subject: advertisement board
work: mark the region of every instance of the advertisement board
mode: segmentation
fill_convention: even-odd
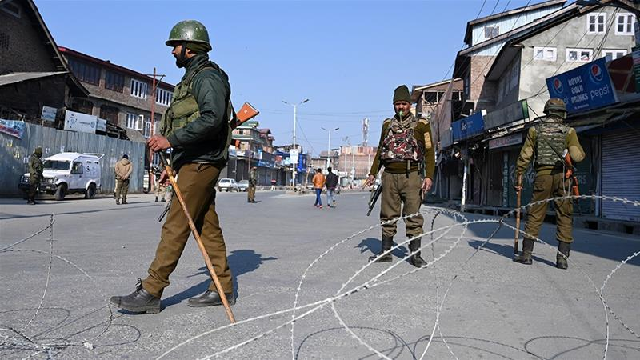
[[[57,113],[57,109],[53,107],[47,106],[43,106],[42,108],[41,119],[44,121],[50,122],[54,122]]]
[[[547,86],[549,91],[550,97],[563,99],[567,108],[567,113],[577,113],[599,108],[612,104],[618,101],[606,64],[606,58],[601,58],[566,72],[547,79]]]
[[[80,132],[91,133],[95,133],[97,125],[97,116],[80,113],[75,112],[67,110],[66,112],[64,130]]]
[[[475,135],[480,134],[484,131],[484,120],[485,110],[483,110],[467,117],[456,121],[451,124],[451,126],[453,141],[456,142],[469,138]]]

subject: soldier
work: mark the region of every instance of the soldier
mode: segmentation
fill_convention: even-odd
[[[380,218],[383,222],[402,216],[418,213],[422,200],[422,196],[431,189],[435,165],[434,149],[432,145],[430,125],[426,119],[416,118],[411,112],[411,100],[408,88],[404,85],[396,88],[394,92],[393,102],[395,113],[395,117],[384,120],[377,152],[368,177],[366,184],[372,185],[381,167],[385,166],[382,176],[382,194]],[[397,221],[382,226],[382,252],[389,250],[393,245],[393,238],[396,233]],[[405,219],[407,237],[413,237],[422,233],[423,221],[422,214]],[[410,241],[409,248],[411,252],[417,252],[409,258],[411,264],[417,267],[425,266],[426,262],[420,257],[421,238]],[[370,261],[388,262],[392,261],[391,253],[380,256],[372,256]]]
[[[122,204],[127,204],[126,197],[128,192],[130,180],[130,176],[132,172],[132,165],[128,158],[128,154],[123,154],[122,159],[115,164],[114,171],[116,179],[116,195],[115,199],[117,205],[120,205],[120,197],[122,200]]]
[[[166,45],[173,47],[172,53],[176,59],[176,65],[187,72],[175,88],[173,101],[163,117],[159,135],[154,135],[149,141],[150,150],[157,151],[173,148],[171,164],[178,175],[177,185],[181,192],[188,211],[195,224],[229,304],[235,303],[231,272],[226,258],[226,247],[215,206],[215,185],[222,169],[226,166],[231,136],[229,121],[232,111],[230,100],[230,86],[227,74],[216,64],[210,61],[208,53],[211,49],[208,32],[203,24],[197,21],[189,20],[179,22],[172,28]],[[180,203],[173,201],[161,234],[155,257],[148,270],[149,276],[138,284],[135,291],[129,295],[112,297],[110,301],[122,309],[137,312],[159,313],[161,306],[161,298],[164,288],[169,285],[169,277],[175,268],[191,233],[189,225]],[[206,293],[188,300],[188,306],[214,306],[223,304],[212,281]]]
[[[33,153],[30,157],[29,162],[29,170],[30,176],[29,181],[30,187],[29,185],[28,199],[27,204],[36,205],[35,198],[38,187],[43,179],[43,164],[41,160],[42,154],[42,148],[37,146]]]
[[[565,158],[564,151],[568,151],[573,163],[583,161],[585,155],[574,129],[562,123],[567,114],[565,104],[562,99],[552,98],[547,101],[544,108],[545,117],[543,117],[541,123],[529,129],[525,142],[521,150],[517,163],[517,179],[524,173],[531,159],[535,157],[534,167],[536,172],[531,203],[542,201],[546,199],[566,196],[571,185],[570,180],[565,178]],[[572,220],[573,204],[571,199],[555,199],[554,206],[556,213],[558,249],[556,268],[567,269],[567,259],[570,253],[570,245],[573,241],[572,232]],[[546,214],[547,202],[529,206],[525,232],[521,254],[513,260],[528,265],[532,264],[532,252],[534,248],[534,243]],[[523,188],[517,183],[514,188],[519,191]]]
[[[256,166],[253,166],[250,172],[249,177],[249,185],[247,197],[247,201],[251,203],[255,203],[255,194],[257,182],[258,181],[257,168]]]

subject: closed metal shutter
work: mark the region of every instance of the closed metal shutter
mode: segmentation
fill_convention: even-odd
[[[638,156],[637,149],[640,142],[640,135],[633,131],[623,133],[603,134],[602,139],[602,195],[613,196],[627,199],[633,201],[640,201],[640,160]],[[629,221],[640,222],[640,206],[607,200],[603,200],[602,205],[603,218]]]

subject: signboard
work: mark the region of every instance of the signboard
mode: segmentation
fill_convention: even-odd
[[[21,139],[25,130],[25,123],[21,121],[17,121],[11,120],[0,119],[0,133],[8,134],[9,135]]]
[[[97,124],[97,116],[90,115],[71,111],[67,110],[66,112],[64,130],[80,132],[91,133],[95,133],[96,128]]]
[[[296,165],[297,165],[298,161],[298,155],[299,153],[297,149],[292,149],[291,151],[290,149],[289,164]]]
[[[49,106],[43,106],[42,109],[41,119],[44,121],[50,122],[54,122],[56,117],[57,111],[57,109]]]
[[[97,119],[96,131],[106,132],[106,127],[107,121],[106,119],[98,118]]]
[[[510,146],[515,145],[522,143],[522,134],[520,133],[516,133],[518,134],[514,134],[494,139],[489,140],[489,149],[493,149],[497,148]]]
[[[307,163],[307,157],[303,154],[299,154],[297,167],[297,171],[300,172],[304,172],[306,171]]]
[[[601,58],[594,61],[553,77],[546,80],[549,93],[552,98],[560,98],[565,101],[567,108],[567,114],[576,113],[594,109],[609,105],[618,101],[606,65],[606,58]]]
[[[480,134],[484,131],[484,116],[487,111],[483,110],[467,117],[456,121],[451,124],[452,133],[453,137],[453,141],[456,142],[469,138],[475,135]]]
[[[526,100],[522,100],[511,104],[503,108],[491,112],[485,115],[484,119],[485,125],[485,129],[490,129],[494,128],[520,120],[529,118],[528,104]]]

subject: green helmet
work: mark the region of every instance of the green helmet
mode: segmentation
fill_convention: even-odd
[[[544,110],[542,111],[546,114],[548,114],[551,112],[556,112],[560,111],[566,113],[566,106],[563,100],[558,98],[550,98],[545,104]]]
[[[211,50],[211,48],[209,36],[205,26],[200,22],[193,20],[186,20],[177,23],[170,31],[169,39],[165,42],[167,46],[173,46],[177,43],[188,42],[204,44]]]

